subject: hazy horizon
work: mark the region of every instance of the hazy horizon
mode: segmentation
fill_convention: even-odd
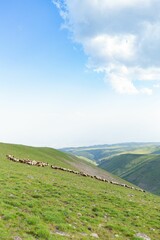
[[[160,145],[160,142],[139,142],[133,141],[135,142],[123,142],[107,143],[98,143],[94,145],[67,145],[56,147],[51,146],[47,145],[36,145],[36,144],[34,145],[26,144],[11,142],[0,142],[0,143],[5,144],[9,144],[13,145],[12,144],[26,146],[35,147],[54,148],[58,150],[64,149],[79,148],[86,148],[100,146],[111,146],[116,145],[116,146],[120,145],[135,144],[144,144],[149,145],[151,144],[156,145]]]

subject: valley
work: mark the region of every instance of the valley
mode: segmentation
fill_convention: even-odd
[[[155,194],[160,195],[160,173],[159,175],[160,167],[160,143],[120,143],[122,144],[103,145],[86,147],[62,149],[62,151],[74,154],[74,155],[86,157],[93,161],[99,167],[106,170],[111,173],[142,188]]]

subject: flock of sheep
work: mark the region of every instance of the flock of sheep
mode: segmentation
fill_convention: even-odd
[[[16,158],[12,155],[6,155],[7,158],[12,161],[26,164],[34,166],[44,167],[50,165],[47,163],[43,163],[45,162],[38,161],[27,159],[20,159]]]
[[[116,185],[132,189],[137,190],[143,192],[145,192],[145,190],[133,187],[134,186],[130,186],[126,184],[120,183],[114,181],[110,181],[106,179],[102,178],[98,176],[95,176],[87,174],[83,172],[80,172],[78,171],[65,168],[51,165],[51,167],[52,169],[59,170],[75,174],[82,176],[87,177],[93,178],[98,180],[101,181],[113,184],[114,185]],[[26,164],[34,166],[42,167],[49,166],[49,164],[44,162],[34,160],[26,159],[20,159],[16,158],[12,155],[6,155],[7,159],[11,160],[12,161]]]
[[[145,190],[133,187],[134,186],[130,186],[127,184],[119,183],[114,181],[110,181],[106,179],[102,178],[98,176],[95,176],[87,174],[83,172],[79,172],[75,170],[68,169],[61,167],[59,167],[51,165],[51,168],[59,170],[68,172],[79,175],[92,178],[97,179],[97,180],[113,184],[114,185],[116,185],[132,189],[137,190],[143,192],[145,192]]]

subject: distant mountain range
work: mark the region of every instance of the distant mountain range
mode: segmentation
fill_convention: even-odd
[[[99,145],[86,147],[66,148],[60,150],[78,156],[89,159],[100,167],[110,172],[111,173],[116,175],[144,189],[153,193],[160,195],[160,143],[140,143],[130,142],[132,143],[127,143]]]

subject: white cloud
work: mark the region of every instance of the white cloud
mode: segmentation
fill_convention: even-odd
[[[149,95],[152,95],[153,91],[152,89],[148,88],[143,88],[142,90],[141,88],[141,93]]]
[[[110,76],[110,80],[112,84],[113,89],[117,90],[115,91],[122,94],[126,93],[129,94],[137,94],[138,92],[138,91],[130,80],[123,76],[120,76],[116,74],[111,74]]]
[[[156,88],[160,88],[160,84],[154,84],[153,87]]]
[[[150,6],[150,5],[152,1],[153,0],[113,0],[111,1],[101,0],[101,4],[99,4],[99,0],[88,0],[89,3],[94,5],[94,7],[97,7],[101,9],[115,9],[119,8],[118,9],[122,8],[135,7],[137,8],[137,6],[141,8],[145,6]],[[81,1],[84,2],[86,1]]]
[[[159,40],[160,38],[160,22],[158,21],[152,22],[144,21],[142,24],[142,25],[144,28],[144,33],[143,31],[144,37],[144,39],[157,40]]]
[[[125,60],[129,61],[129,60],[134,58],[135,56],[135,48],[134,50],[135,40],[136,40],[134,35],[111,36],[106,34],[102,34],[101,36],[100,34],[96,36],[91,38],[84,39],[83,43],[85,52],[90,56],[93,58],[101,60],[106,63],[107,60],[111,59],[114,61],[119,60]]]
[[[160,81],[160,59],[159,55],[160,47],[160,25],[159,12],[160,2],[157,0],[114,0],[110,1],[102,0],[101,1],[95,0],[53,0],[59,10],[65,24],[69,29],[72,32],[73,40],[74,41],[82,45],[85,53],[88,57],[88,65],[95,71],[100,71],[104,73],[107,80],[111,82],[111,86],[119,93],[128,93],[133,94],[142,93],[151,94],[153,89],[146,87],[146,81]],[[143,87],[139,89],[137,82],[139,81],[143,81]]]
[[[153,93],[153,89],[146,87],[145,87],[141,89],[137,89],[134,85],[134,81],[158,81],[159,83],[160,77],[160,68],[155,68],[151,67],[146,69],[138,67],[126,67],[125,65],[111,64],[106,68],[100,69],[97,70],[100,72],[104,72],[106,75],[106,79],[110,79],[112,87],[116,90],[116,92],[122,93],[133,94],[143,93],[144,94],[150,95]],[[153,84],[153,87],[155,87],[155,84]],[[156,84],[157,87],[160,84]]]
[[[133,74],[135,74],[139,80],[146,81],[160,81],[160,66],[159,68],[157,67],[153,67],[145,68],[135,67],[137,68],[133,68],[132,73]]]
[[[131,94],[137,94],[138,92],[138,91],[135,87],[132,82],[132,78],[131,78],[129,69],[124,65],[111,64],[106,68],[104,69],[106,76],[106,80],[110,79],[111,84],[114,90],[119,93],[124,94],[124,93]]]

